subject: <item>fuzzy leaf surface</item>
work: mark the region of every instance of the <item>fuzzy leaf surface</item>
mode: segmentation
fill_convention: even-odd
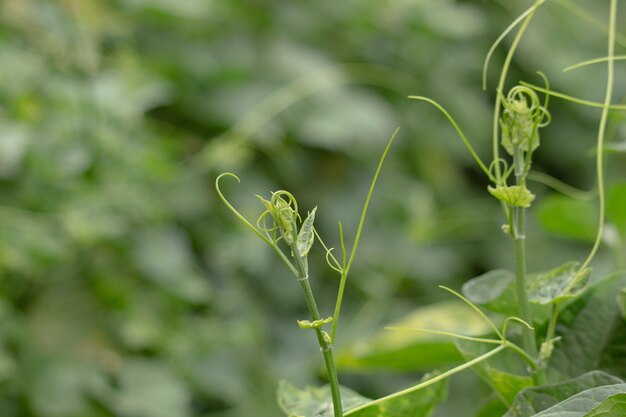
[[[626,322],[622,319],[620,310],[615,300],[617,292],[626,284],[626,274],[615,274],[597,282],[579,299],[569,305],[561,312],[555,335],[561,336],[562,340],[555,344],[554,352],[549,363],[548,374],[549,380],[560,380],[574,377],[593,370],[603,370],[619,377],[626,377]]]
[[[426,329],[439,330],[463,334],[469,336],[478,336],[488,333],[490,329],[486,323],[469,307],[463,302],[454,300],[442,302],[419,308],[389,325],[395,327],[404,328],[408,330],[382,330],[367,339],[352,345],[344,351],[339,351],[337,355],[337,366],[343,369],[356,370],[379,369],[405,371],[431,369],[435,367],[459,363],[462,359],[450,337],[409,330],[408,329]]]
[[[508,350],[505,350],[499,354],[477,364],[473,368],[484,381],[493,388],[498,395],[500,399],[508,404],[512,404],[515,396],[525,388],[532,385],[532,381],[526,372],[526,366],[520,358],[514,353]],[[471,360],[485,353],[492,348],[492,346],[471,341],[461,340],[456,340],[456,345],[466,361]]]
[[[619,378],[604,372],[598,371],[593,371],[575,378],[564,381],[557,384],[526,388],[516,396],[514,403],[504,417],[530,417],[559,403],[574,395],[589,389],[609,385],[619,384],[624,382]]]
[[[530,302],[541,304],[550,304],[563,301],[580,295],[585,289],[589,281],[590,269],[587,268],[579,274],[579,262],[568,262],[550,271],[533,275],[528,277],[528,297]]]
[[[290,417],[333,417],[333,406],[330,388],[328,385],[320,387],[307,386],[303,390],[287,381],[283,380],[279,382],[278,393],[278,404],[285,414]],[[350,389],[345,387],[341,387],[342,404],[345,409],[353,408],[372,400],[362,396]]]
[[[605,417],[626,416],[626,393],[622,393],[609,397],[605,401],[595,408],[589,413],[583,417]]]
[[[446,398],[447,392],[447,382],[443,380],[422,389],[380,402],[353,412],[348,409],[345,413],[350,417],[426,417],[431,416],[438,404]],[[425,381],[436,375],[427,373],[421,380]]]
[[[350,410],[371,402],[368,398],[362,396],[347,387],[341,387],[342,399],[344,413],[352,417],[427,417],[431,415],[437,405],[445,399],[447,391],[446,381],[440,381],[423,389],[367,406],[351,413]],[[308,387],[301,389],[286,381],[281,381],[278,392],[278,400],[280,408],[290,417],[333,417],[333,411],[331,395],[329,386],[319,387]],[[434,375],[425,375],[423,380],[427,380]]]
[[[584,417],[595,408],[602,403],[608,398],[618,394],[622,394],[626,392],[626,383],[621,384],[607,385],[586,390],[572,396],[556,405],[549,408],[531,417]]]

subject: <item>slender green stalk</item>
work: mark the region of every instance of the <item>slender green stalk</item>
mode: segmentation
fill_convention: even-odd
[[[617,6],[617,0],[611,0],[608,43],[607,79],[604,105],[598,131],[596,157],[597,181],[599,205],[598,230],[595,242],[589,255],[580,268],[579,273],[582,273],[589,264],[595,255],[602,240],[605,215],[605,200],[603,164],[604,146],[605,133],[607,124],[609,108],[611,102],[614,79],[614,59]]]
[[[525,226],[526,208],[517,206],[513,208],[514,220],[514,225],[512,236],[514,241],[515,263],[516,289],[519,315],[527,323],[532,324],[532,315],[528,300],[526,284],[526,245]],[[525,352],[533,358],[537,357],[538,351],[534,329],[526,326],[522,326],[523,345]],[[524,165],[525,163],[522,151],[518,148],[514,153],[515,176],[517,185],[525,186]],[[536,384],[540,384],[544,378],[536,372],[532,372],[533,379]]]
[[[342,417],[343,413],[342,409],[341,396],[337,374],[334,362],[332,343],[325,337],[320,327],[314,329],[323,355],[328,376],[333,405],[333,415],[336,417]],[[290,247],[296,262],[296,267],[298,271],[298,281],[300,282],[311,317],[312,321],[320,320],[321,318],[309,281],[308,270],[308,263],[305,258],[301,257],[297,244],[294,242]]]
[[[611,104],[609,100],[609,102],[602,103],[571,96],[566,94],[560,93],[553,90],[548,90],[540,86],[535,85],[524,81],[520,81],[520,85],[527,87],[539,92],[547,94],[551,96],[566,100],[575,103],[583,105],[590,107],[594,107],[599,108],[610,110],[626,110],[626,105],[616,104]],[[610,61],[611,67],[613,61]]]
[[[615,56],[611,58],[607,57],[601,57],[583,61],[576,64],[571,65],[563,69],[563,72],[567,72],[573,70],[598,63],[613,61],[626,60],[626,55],[621,55],[619,56]]]
[[[546,337],[546,341],[553,339],[555,334],[556,326],[558,320],[559,310],[559,306],[558,302],[556,303],[551,305],[549,322]]]
[[[452,375],[471,367],[495,355],[507,347],[503,344],[494,349],[465,363],[414,386],[394,393],[389,395],[367,403],[347,411],[344,415],[344,417],[355,413],[359,411],[392,399],[400,397],[427,387],[431,385],[447,378]]]
[[[342,269],[340,282],[333,318],[330,337],[334,343],[344,292],[348,274],[350,270],[356,254],[365,220],[370,201],[383,165],[390,148],[400,128],[397,128],[389,140],[381,156],[364,203],[355,238],[350,255],[346,264],[346,254],[345,245],[343,237],[343,229],[340,222],[340,235],[342,250]]]

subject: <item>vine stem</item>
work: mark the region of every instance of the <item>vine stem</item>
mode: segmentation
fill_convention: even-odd
[[[471,367],[495,355],[508,347],[503,344],[490,351],[465,363],[416,385],[389,395],[367,403],[349,410],[343,415],[346,417],[359,411],[392,399],[400,397],[427,387],[447,378],[452,375]]]
[[[532,315],[528,299],[526,284],[526,228],[525,224],[526,208],[517,206],[513,208],[514,222],[515,222],[512,235],[514,243],[515,269],[516,281],[516,288],[519,316],[526,322],[532,325]],[[527,354],[534,358],[538,356],[538,350],[535,335],[535,331],[531,328],[526,326],[522,326],[523,347]],[[522,150],[519,148],[515,148],[513,157],[515,169],[516,184],[521,186],[525,186],[525,162]],[[536,372],[531,372],[535,384],[539,385],[544,381],[545,377],[542,371]]]
[[[343,417],[341,397],[337,373],[334,362],[332,342],[326,339],[320,327],[314,329],[315,330],[319,345],[323,355],[329,381],[333,405],[333,413],[334,417]],[[306,258],[302,257],[295,241],[290,247],[295,260],[298,273],[297,278],[301,285],[309,312],[313,321],[320,320],[321,318],[309,281],[308,268],[308,263]]]
[[[604,142],[609,110],[612,98],[612,93],[614,82],[614,59],[617,6],[617,0],[611,0],[610,8],[609,31],[608,35],[607,78],[605,98],[598,132],[597,141],[596,159],[597,181],[599,206],[598,229],[597,235],[591,251],[587,258],[581,266],[578,273],[582,273],[594,257],[602,241],[605,216],[605,198],[603,164]]]

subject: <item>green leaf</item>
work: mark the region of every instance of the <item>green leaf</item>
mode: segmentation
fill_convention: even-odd
[[[587,414],[583,417],[605,417],[626,416],[626,393],[614,395],[608,398],[602,403]]]
[[[202,304],[208,301],[211,294],[211,290],[206,279],[202,276],[201,271],[193,259],[193,252],[188,238],[180,228],[153,228],[144,231],[138,232],[136,236],[135,254],[135,261],[139,269],[145,277],[163,289],[189,302]]]
[[[533,275],[528,277],[528,298],[530,302],[541,304],[550,304],[576,297],[584,292],[588,283],[591,270],[587,268],[579,273],[579,262],[568,262],[550,271]]]
[[[551,195],[542,199],[538,205],[536,211],[539,222],[545,230],[557,236],[572,239],[588,242],[592,242],[595,240],[597,224],[596,223],[596,207],[590,202],[586,202],[559,195]]]
[[[473,303],[497,313],[513,316],[518,315],[517,296],[514,273],[506,270],[494,270],[467,281],[462,288],[463,294]],[[527,275],[527,288],[534,323],[543,323],[549,318],[549,308],[543,305],[546,298],[544,286],[551,278],[558,282],[557,278],[565,280],[566,276],[558,275],[552,278],[552,273],[564,267],[560,267],[554,270],[544,273]],[[566,287],[561,288],[562,292],[566,290]],[[579,289],[577,284],[574,289]]]
[[[597,282],[579,299],[570,304],[561,312],[556,331],[556,336],[561,336],[562,340],[555,344],[555,348],[551,358],[548,374],[550,380],[559,380],[574,377],[593,370],[604,370],[621,377],[626,376],[626,322],[622,319],[620,311],[615,300],[616,293],[626,285],[626,274],[621,273],[609,276]]]
[[[422,389],[404,394],[398,397],[388,399],[378,403],[367,406],[354,412],[344,413],[351,417],[427,417],[431,415],[439,403],[445,399],[447,394],[447,388],[446,381],[442,380]],[[422,382],[432,377],[432,374],[426,374],[422,380]]]
[[[534,417],[585,417],[586,414],[591,411],[609,397],[618,394],[623,394],[626,390],[626,382],[620,384],[608,385],[589,389],[574,395],[563,401],[533,416]]]
[[[507,407],[505,407],[501,399],[494,396],[492,396],[489,400],[482,404],[478,410],[474,415],[474,417],[501,417],[507,411]]]
[[[47,363],[39,369],[30,388],[31,405],[38,416],[47,417],[60,417],[90,415],[94,412],[90,399],[91,396],[105,396],[108,388],[106,377],[97,367],[55,358],[55,361]]]
[[[469,336],[479,336],[489,332],[491,327],[463,302],[454,300],[438,303],[417,309],[410,313],[405,317],[391,324],[392,327],[404,328],[408,330],[383,330],[366,339],[353,345],[337,354],[337,366],[343,369],[356,370],[375,369],[398,370],[421,370],[458,363],[462,360],[451,337],[421,332],[408,329],[428,329],[458,333]]]
[[[559,403],[576,394],[592,388],[623,383],[621,379],[601,371],[593,371],[575,378],[564,381],[557,384],[526,388],[516,396],[513,404],[504,417],[530,417]]]
[[[505,350],[497,355],[490,358],[478,364],[473,368],[484,381],[493,388],[501,400],[508,404],[512,403],[515,395],[525,388],[532,385],[532,379],[527,375],[526,368],[526,364],[520,359],[518,355],[509,350]],[[466,360],[470,360],[483,354],[489,350],[492,346],[474,342],[462,340],[457,340],[456,345],[460,352]]]
[[[612,185],[608,190],[607,195],[606,212],[608,220],[616,225],[620,231],[622,235],[626,234],[626,183]]]
[[[437,405],[445,399],[447,391],[446,380],[441,380],[421,389],[395,397],[373,402],[350,389],[345,387],[340,387],[344,414],[353,417],[426,417],[431,415]],[[307,387],[300,389],[286,381],[281,381],[278,390],[278,402],[281,409],[290,417],[333,417],[333,412],[332,400],[329,386],[319,387]],[[428,374],[423,377],[421,381],[425,381],[436,375]]]
[[[626,320],[626,287],[620,289],[617,296],[617,300],[618,306],[621,312],[622,318]]]
[[[333,417],[333,409],[331,393],[328,385],[321,387],[314,387],[310,386],[300,389],[288,381],[283,380],[279,382],[278,393],[278,403],[283,412],[290,417]],[[346,410],[366,403],[372,400],[362,396],[350,389],[345,387],[340,387],[343,408]]]
[[[168,367],[160,363],[143,360],[130,360],[122,367],[119,377],[119,394],[110,401],[110,405],[120,417],[148,416],[155,417],[181,417],[190,416],[190,405],[191,401],[190,394],[182,380],[175,375]]]
[[[531,204],[535,197],[525,186],[504,186],[498,185],[495,187],[488,186],[488,192],[499,200],[513,207],[530,207]]]
[[[514,314],[517,310],[515,286],[515,276],[511,271],[498,269],[486,273],[470,280],[465,283],[462,288],[462,293],[473,303],[481,306],[495,312],[506,314]]]
[[[314,242],[315,235],[314,234],[314,225],[313,227],[317,207],[315,207],[309,214],[302,224],[301,229],[297,237],[297,246],[301,256],[306,257]]]

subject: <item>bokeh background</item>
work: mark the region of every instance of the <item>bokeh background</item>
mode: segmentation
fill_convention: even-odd
[[[511,266],[511,244],[502,232],[499,204],[486,193],[487,182],[449,124],[435,108],[405,98],[411,93],[435,98],[455,116],[483,158],[489,160],[492,104],[497,76],[510,38],[494,54],[487,93],[481,89],[481,66],[492,41],[532,1],[374,0],[317,1],[261,0],[2,0],[0,6],[0,415],[8,417],[200,417],[279,416],[274,390],[282,377],[300,384],[323,384],[321,358],[312,334],[299,330],[295,320],[308,318],[298,285],[266,246],[243,228],[216,198],[213,183],[219,172],[236,171],[242,182],[224,181],[224,192],[252,220],[263,210],[254,196],[283,188],[292,191],[304,211],[318,206],[316,225],[330,246],[338,246],[337,222],[342,221],[350,247],[362,204],[380,153],[396,127],[401,129],[380,178],[348,285],[337,345],[338,355],[351,356],[350,346],[362,346],[387,323],[429,303],[450,299],[437,285],[459,288],[464,281],[491,269]],[[553,123],[544,130],[534,168],[586,191],[578,200],[561,196],[538,182],[530,187],[539,196],[530,214],[529,270],[536,271],[586,256],[594,235],[594,141],[600,111],[553,99]],[[549,0],[536,16],[513,64],[510,79],[542,83],[535,71],[545,71],[554,89],[601,102],[606,78],[602,64],[563,74],[561,69],[581,60],[605,55],[608,2]],[[624,261],[624,196],[626,133],[622,112],[611,115],[606,154],[611,205],[609,235],[595,263],[596,276]],[[341,381],[374,398],[416,381],[427,368],[394,372],[355,366],[341,370]],[[312,283],[324,315],[331,315],[338,282],[319,248],[312,250]],[[450,397],[437,416],[463,415],[474,406],[472,394],[489,391],[469,372],[453,380]],[[618,63],[617,102],[626,94],[622,66]],[[626,35],[618,35],[618,53],[625,53]]]

